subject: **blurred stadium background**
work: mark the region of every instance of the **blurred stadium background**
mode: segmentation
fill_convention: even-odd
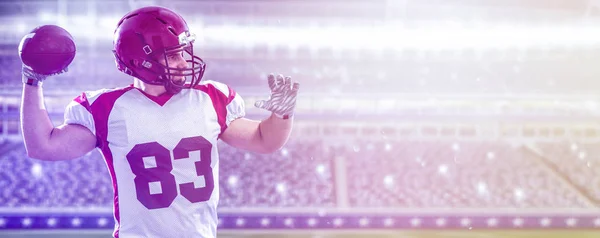
[[[180,12],[200,39],[194,48],[208,64],[205,78],[231,84],[246,100],[248,117],[258,119],[268,115],[252,107],[254,101],[267,96],[266,75],[272,72],[290,75],[302,84],[292,140],[275,155],[259,155],[220,145],[221,168],[220,236],[225,237],[600,237],[600,66],[600,0],[231,0],[227,1],[141,0],[35,0],[13,1],[1,0],[0,5],[0,237],[109,237],[113,227],[111,182],[103,160],[97,151],[72,161],[46,162],[27,158],[19,131],[20,65],[16,48],[22,36],[38,25],[57,24],[72,32],[79,51],[68,73],[53,78],[44,84],[47,108],[56,125],[61,123],[65,105],[82,91],[130,84],[130,78],[116,70],[111,51],[113,30],[119,18],[132,9],[146,5],[162,5]]]

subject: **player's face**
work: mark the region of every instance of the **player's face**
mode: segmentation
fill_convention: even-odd
[[[181,51],[177,52],[168,54],[166,58],[166,63],[163,56],[162,58],[161,56],[160,62],[161,64],[166,66],[172,69],[174,68],[179,69],[181,69],[181,71],[178,70],[174,72],[171,69],[171,73],[183,73],[183,70],[188,67],[188,62],[186,62],[186,60],[183,55],[184,51]],[[175,83],[179,83],[183,84],[185,81],[185,76],[172,76],[171,81],[172,79]]]

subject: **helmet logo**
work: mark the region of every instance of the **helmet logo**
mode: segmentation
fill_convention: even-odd
[[[148,69],[152,67],[152,63],[151,63],[147,61],[143,61],[142,64],[142,66],[148,68]]]
[[[144,51],[147,55],[152,53],[152,50],[149,45],[145,45],[143,48]]]
[[[186,31],[179,34],[178,39],[179,39],[179,43],[185,45],[185,46],[189,46],[189,44],[194,42],[196,38],[195,34],[192,34],[188,31]]]

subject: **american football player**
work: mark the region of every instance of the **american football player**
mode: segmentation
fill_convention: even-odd
[[[77,158],[96,148],[101,151],[112,179],[114,191],[114,237],[216,237],[218,219],[216,209],[219,198],[219,157],[216,145],[219,138],[234,147],[259,153],[271,153],[281,148],[290,135],[299,84],[288,77],[269,75],[268,82],[271,92],[270,99],[256,102],[255,106],[272,112],[268,118],[258,121],[245,118],[245,106],[241,96],[229,86],[218,82],[202,79],[206,64],[193,50],[195,35],[189,31],[186,21],[178,14],[167,8],[153,6],[132,10],[119,21],[114,33],[113,50],[117,69],[133,77],[133,83],[124,87],[83,92],[66,107],[63,125],[54,128],[45,109],[42,85],[47,76],[34,72],[31,68],[23,67],[23,91],[21,111],[21,122],[25,145],[29,157],[52,161]]]

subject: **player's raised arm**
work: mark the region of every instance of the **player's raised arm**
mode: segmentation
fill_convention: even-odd
[[[96,138],[88,128],[80,125],[63,125],[55,128],[50,119],[44,104],[42,82],[50,75],[63,73],[74,57],[74,42],[72,52],[52,52],[64,54],[54,54],[53,58],[48,59],[48,52],[42,52],[49,50],[59,51],[64,50],[51,47],[42,47],[42,41],[37,39],[46,37],[46,41],[50,40],[61,41],[71,43],[70,34],[66,38],[64,29],[54,26],[35,28],[32,33],[24,37],[19,47],[20,56],[23,63],[23,74],[22,78],[24,83],[20,113],[21,127],[27,152],[29,157],[44,160],[62,160],[80,157],[94,148],[96,143]],[[72,57],[54,58],[72,53]]]

